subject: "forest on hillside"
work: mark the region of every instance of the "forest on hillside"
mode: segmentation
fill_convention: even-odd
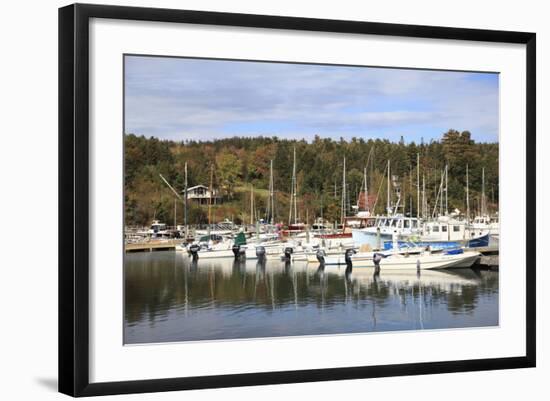
[[[155,218],[171,225],[174,221],[174,195],[158,175],[162,174],[180,194],[185,188],[184,167],[188,165],[188,187],[200,184],[213,187],[222,192],[223,202],[212,207],[212,222],[230,219],[237,223],[250,221],[250,209],[251,187],[254,191],[255,213],[258,217],[266,216],[271,160],[273,164],[275,199],[275,222],[288,222],[294,147],[296,151],[297,198],[300,220],[310,223],[322,214],[327,221],[339,221],[341,214],[343,163],[346,157],[346,214],[352,214],[362,186],[365,167],[369,194],[379,195],[375,213],[385,213],[386,185],[385,169],[390,159],[392,173],[401,185],[401,200],[406,214],[417,215],[417,153],[420,161],[420,186],[424,176],[428,209],[432,212],[440,185],[442,171],[448,165],[448,200],[449,210],[459,209],[463,214],[466,209],[466,165],[469,172],[470,207],[473,214],[480,206],[483,168],[485,173],[485,192],[490,211],[497,211],[499,195],[499,143],[475,143],[469,131],[448,130],[440,139],[424,143],[406,142],[403,137],[397,143],[382,139],[353,138],[349,140],[317,137],[312,141],[283,139],[275,137],[236,137],[211,141],[171,141],[129,134],[125,134],[125,222],[127,226],[146,226]],[[189,224],[203,224],[208,222],[207,206],[189,204]],[[183,206],[181,201],[177,203],[176,219],[178,224],[183,224]]]

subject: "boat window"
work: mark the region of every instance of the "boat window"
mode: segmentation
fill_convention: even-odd
[[[392,219],[391,221],[391,225],[392,227],[396,227],[397,226],[397,222],[399,222],[395,219]]]
[[[412,220],[412,227],[415,228],[418,226],[418,221],[416,220]]]
[[[388,218],[385,222],[385,226],[390,226],[391,224],[391,220],[389,219]]]
[[[440,228],[442,228],[442,232],[447,232],[447,227],[448,226],[444,225]]]
[[[410,228],[410,225],[411,221],[409,220],[404,220],[404,228]]]
[[[439,226],[433,226],[433,232],[439,232]]]
[[[453,232],[459,232],[460,230],[460,229],[459,225],[453,225]]]

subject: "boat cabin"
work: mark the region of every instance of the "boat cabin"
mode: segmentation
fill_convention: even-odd
[[[486,234],[485,230],[472,228],[467,226],[466,222],[457,220],[449,220],[447,221],[434,221],[426,222],[423,227],[423,237],[429,240],[444,241],[459,241],[481,236]]]
[[[401,230],[409,230],[418,229],[420,225],[418,219],[416,218],[401,216],[394,216],[386,217],[382,216],[377,218],[374,226],[382,228],[390,228]]]

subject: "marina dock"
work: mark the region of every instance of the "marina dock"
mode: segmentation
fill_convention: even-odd
[[[125,244],[125,252],[146,252],[163,251],[170,250],[174,251],[179,244],[184,240],[182,239],[172,239],[170,240],[154,240],[142,242],[129,243]]]

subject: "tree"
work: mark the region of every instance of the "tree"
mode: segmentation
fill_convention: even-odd
[[[231,198],[233,197],[233,191],[236,183],[241,174],[242,166],[242,162],[233,152],[225,151],[216,156],[216,166],[217,164],[216,175],[218,178],[220,187],[224,192],[227,195]]]
[[[469,131],[447,130],[440,140],[421,141],[420,145],[406,141],[392,142],[386,139],[368,139],[354,138],[350,140],[315,137],[313,141],[261,137],[237,137],[214,140],[177,142],[129,134],[125,135],[125,221],[127,225],[144,226],[149,224],[154,217],[171,222],[173,217],[173,196],[159,178],[159,173],[166,177],[177,190],[182,191],[184,184],[184,168],[187,163],[189,187],[199,184],[209,185],[211,169],[213,164],[215,185],[226,198],[221,205],[213,205],[212,216],[216,219],[230,218],[237,219],[241,213],[250,213],[250,183],[254,186],[257,213],[264,214],[268,195],[270,161],[273,160],[276,213],[278,221],[285,220],[289,209],[294,147],[296,150],[299,214],[304,218],[308,209],[310,221],[319,216],[322,206],[324,218],[334,221],[340,219],[343,156],[346,157],[347,182],[349,199],[353,204],[363,181],[363,173],[366,166],[370,196],[377,198],[376,213],[385,213],[387,176],[384,172],[388,159],[391,160],[391,174],[397,176],[407,196],[408,211],[412,194],[413,211],[416,207],[416,154],[420,153],[420,178],[425,177],[426,199],[432,209],[440,183],[442,170],[449,164],[448,186],[449,210],[456,208],[463,210],[465,202],[465,168],[469,165],[469,184],[471,209],[475,199],[479,199],[482,185],[482,169],[485,174],[485,190],[490,210],[498,208],[499,190],[499,143],[475,143]],[[206,206],[195,205],[197,210],[189,211],[190,225],[207,221]],[[412,172],[412,192],[409,177]]]

